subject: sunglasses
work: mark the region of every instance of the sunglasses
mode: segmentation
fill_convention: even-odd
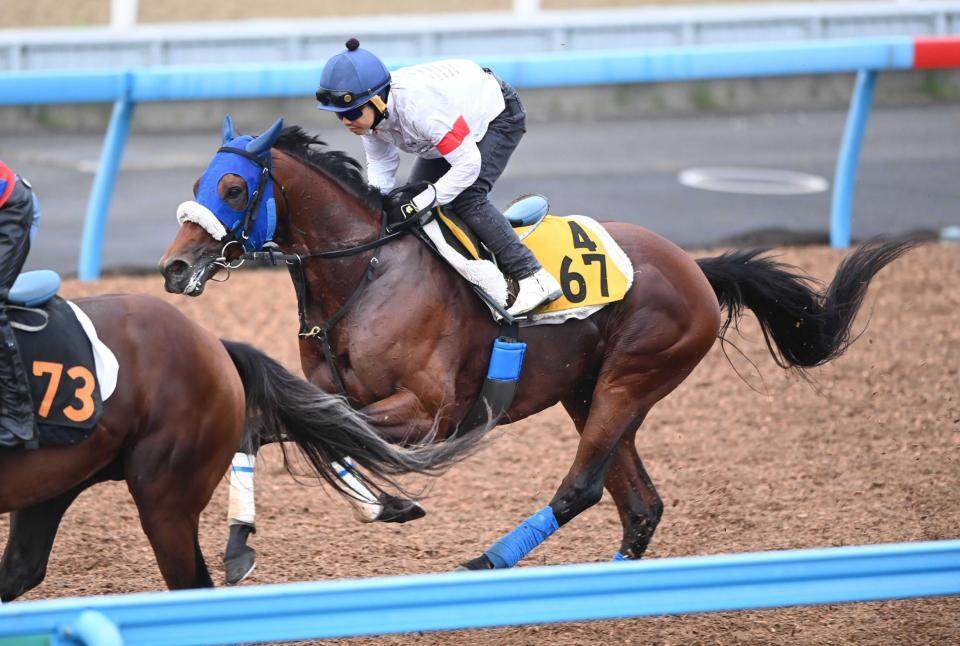
[[[354,121],[360,118],[363,114],[363,106],[359,107],[335,113],[340,120],[345,120]]]

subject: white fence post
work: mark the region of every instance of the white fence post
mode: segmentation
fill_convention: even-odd
[[[540,0],[513,0],[513,13],[517,15],[530,16],[539,13],[540,9]]]
[[[121,30],[129,29],[136,25],[137,21],[138,5],[138,0],[111,0],[111,18],[110,25],[112,29]]]

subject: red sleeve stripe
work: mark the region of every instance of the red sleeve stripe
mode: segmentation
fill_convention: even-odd
[[[914,69],[927,69],[960,67],[960,38],[954,37],[942,37],[940,38],[916,38],[914,42]]]
[[[465,138],[470,132],[470,128],[461,115],[455,122],[451,130],[446,133],[446,134],[436,146],[439,152],[443,155],[447,155],[459,147]]]
[[[4,205],[15,187],[16,177],[12,170],[1,161],[0,162],[0,208]]]

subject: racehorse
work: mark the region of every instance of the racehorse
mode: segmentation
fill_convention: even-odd
[[[391,232],[382,195],[363,180],[359,163],[296,127],[282,128],[282,119],[258,137],[238,137],[228,116],[224,123],[222,147],[193,189],[197,200],[180,206],[181,228],[160,261],[167,291],[200,296],[207,280],[222,270],[235,268],[242,255],[272,240],[288,260],[298,291],[302,329],[314,332],[300,335],[300,363],[309,380],[330,393],[341,388],[384,437],[400,442],[450,438],[477,397],[498,326],[474,291],[415,236]],[[635,435],[652,407],[680,384],[748,308],[757,317],[771,355],[781,367],[802,372],[841,356],[851,342],[851,327],[871,279],[880,269],[916,245],[912,240],[872,241],[845,259],[825,289],[799,271],[757,251],[735,251],[696,260],[669,241],[642,227],[617,221],[603,224],[633,263],[635,278],[626,296],[585,319],[522,328],[527,356],[517,394],[504,419],[513,423],[561,401],[581,437],[572,465],[547,505],[481,555],[460,565],[468,570],[512,566],[551,533],[600,500],[605,486],[616,503],[624,533],[616,559],[638,559],[645,553],[664,506],[635,448]],[[249,237],[265,194],[276,196],[268,232],[251,245]],[[222,221],[224,209],[236,213],[236,222]]]
[[[99,337],[117,357],[121,377],[113,394],[104,403],[103,417],[90,437],[75,445],[0,451],[0,513],[12,511],[8,540],[0,568],[0,601],[10,601],[42,582],[61,517],[78,495],[92,485],[107,480],[126,480],[164,579],[170,589],[213,586],[198,541],[198,519],[228,467],[251,414],[256,414],[257,429],[268,438],[293,440],[321,476],[336,486],[336,474],[330,471],[329,458],[347,450],[364,470],[389,480],[396,474],[412,471],[428,473],[457,458],[455,451],[435,452],[432,447],[404,451],[380,439],[375,430],[339,397],[325,394],[249,345],[221,340],[160,299],[136,294],[79,299],[75,302],[93,321]]]

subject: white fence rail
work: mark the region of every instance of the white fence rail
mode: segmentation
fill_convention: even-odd
[[[96,28],[25,30],[0,30],[0,71],[24,71],[206,64],[217,61],[270,63],[296,61],[322,61],[342,47],[346,36],[354,36],[385,59],[446,56],[483,57],[492,53],[513,55],[665,47],[858,38],[884,36],[939,36],[960,34],[960,0],[946,1],[854,3],[809,3],[782,5],[699,6],[676,9],[654,8],[553,11],[462,13],[329,19],[266,20],[241,22],[140,25],[128,29]]]

